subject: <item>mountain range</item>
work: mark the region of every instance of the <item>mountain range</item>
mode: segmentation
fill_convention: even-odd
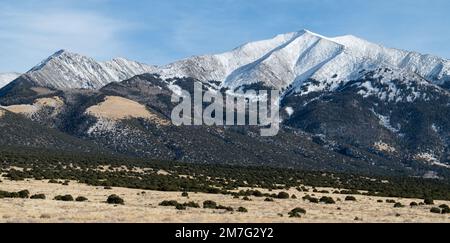
[[[306,169],[406,175],[437,178],[450,178],[450,61],[440,57],[384,47],[353,36],[343,36],[330,38],[305,30],[275,36],[271,39],[247,43],[225,53],[192,57],[162,66],[148,65],[118,57],[108,62],[98,62],[91,58],[62,50],[57,52],[11,82],[0,90],[0,130],[2,146],[28,146],[80,151],[89,150],[168,160],[176,160],[197,163],[264,164],[272,166],[293,167]],[[277,89],[282,92],[281,132],[276,136],[268,138],[259,137],[255,127],[209,127],[205,126],[187,127],[174,127],[169,120],[174,105],[170,100],[172,92],[181,89],[192,90],[194,82],[202,82],[208,89],[230,94],[238,90],[255,89]],[[19,126],[30,133],[25,139]]]

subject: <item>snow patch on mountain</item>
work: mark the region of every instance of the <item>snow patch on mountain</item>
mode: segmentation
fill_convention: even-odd
[[[440,162],[439,160],[434,153],[427,152],[423,152],[415,155],[414,157],[416,160],[420,160],[432,165],[438,166],[450,169],[450,165]]]
[[[8,84],[12,81],[19,77],[22,74],[14,72],[10,72],[8,73],[0,73],[0,89],[7,85]]]
[[[441,95],[449,95],[448,91],[445,90],[434,84],[430,83],[417,74],[401,69],[379,68],[378,69],[362,73],[357,80],[349,83],[351,87],[355,87],[358,89],[357,93],[365,98],[373,96],[383,101],[392,102],[413,102],[419,99],[427,101],[438,97]]]
[[[294,113],[294,109],[291,107],[286,107],[285,110],[287,112],[288,116],[292,116]]]
[[[378,113],[373,109],[371,109],[372,113],[377,117],[378,117],[380,124],[381,125],[387,129],[394,133],[396,133],[400,132],[400,128],[397,128],[391,125],[390,117],[389,116],[385,116]]]
[[[393,153],[397,151],[397,149],[391,145],[382,141],[379,141],[374,144],[374,148],[379,151],[391,153]]]

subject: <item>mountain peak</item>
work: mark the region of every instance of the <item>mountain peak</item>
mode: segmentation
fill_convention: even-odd
[[[58,56],[63,54],[67,52],[68,51],[64,49],[60,49],[62,50],[59,50],[52,55],[53,56]]]
[[[47,64],[56,58],[60,58],[61,56],[68,55],[76,55],[73,53],[71,53],[64,49],[60,49],[62,50],[59,50],[54,53],[47,58],[45,59],[28,71],[29,72],[37,71],[41,69]]]
[[[296,33],[301,34],[307,34],[319,37],[319,38],[328,39],[329,39],[329,38],[322,35],[314,32],[307,29],[303,29],[299,31]]]
[[[98,62],[92,58],[88,57],[62,49],[56,52],[40,63],[25,74],[30,80],[34,81],[37,85],[50,88],[61,89],[81,88],[90,89],[98,89],[111,82],[121,81],[143,73],[154,72],[155,67],[121,58],[116,58],[108,62]]]

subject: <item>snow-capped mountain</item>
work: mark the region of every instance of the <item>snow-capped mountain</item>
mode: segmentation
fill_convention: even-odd
[[[15,79],[20,76],[20,73],[10,72],[8,73],[0,73],[0,89],[5,86],[9,83]]]
[[[438,57],[384,47],[350,35],[330,38],[306,30],[279,35],[272,39],[248,43],[229,52],[215,55],[198,56],[173,63],[163,67],[160,72],[164,77],[183,76],[196,78],[203,81],[221,81],[224,87],[233,88],[262,81],[265,85],[281,89],[292,87],[299,89],[306,80],[316,80],[315,85],[310,85],[304,93],[336,88],[341,84],[360,77],[360,71],[371,70],[381,67],[385,67],[413,72],[436,84],[442,84],[450,80],[450,61]]]
[[[98,62],[91,58],[62,50],[57,52],[29,71],[24,76],[39,85],[59,89],[78,88],[97,89],[113,81],[121,81],[143,73],[158,73],[162,78],[187,77],[194,78],[204,82],[213,81],[219,81],[221,87],[233,89],[246,85],[261,83],[265,86],[272,87],[282,90],[300,92],[304,94],[316,91],[333,90],[350,81],[361,77],[361,73],[383,67],[395,70],[414,73],[435,84],[442,85],[450,83],[450,61],[439,57],[384,47],[350,35],[330,38],[305,30],[283,34],[270,39],[247,43],[228,52],[214,55],[195,56],[160,67],[143,64],[121,58],[117,58],[107,62]]]
[[[142,64],[124,59],[114,59],[108,62],[98,62],[91,58],[64,51],[57,52],[0,91],[0,109],[4,109],[3,114],[18,113],[41,125],[53,128],[86,141],[93,141],[101,147],[124,155],[190,162],[200,162],[250,164],[262,162],[276,166],[286,164],[311,169],[333,168],[344,171],[355,169],[368,172],[378,169],[385,171],[404,171],[418,177],[431,172],[450,179],[450,61],[434,56],[388,48],[351,36],[329,38],[304,30],[276,36],[271,39],[248,43],[226,53],[193,57],[159,67]],[[269,139],[260,139],[252,127],[173,127],[169,121],[175,104],[171,102],[172,93],[182,89],[192,92],[197,81],[204,82],[208,88],[231,94],[237,88],[242,90],[274,87],[282,91],[279,135]],[[4,144],[14,147],[21,138],[15,135]],[[9,120],[12,129],[17,130],[14,122]],[[60,89],[58,92],[37,86]],[[96,89],[94,92],[72,88]],[[58,106],[48,106],[56,99]],[[223,157],[223,149],[230,152]]]
[[[151,72],[155,72],[155,67],[132,61],[121,58],[116,58],[106,62],[98,62],[91,58],[62,50],[57,52],[33,68],[23,76],[41,86],[59,89],[82,88],[93,89],[97,89],[111,82],[124,80],[140,74]]]

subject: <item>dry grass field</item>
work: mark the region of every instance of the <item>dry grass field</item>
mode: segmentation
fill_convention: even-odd
[[[288,191],[289,194],[295,194],[298,199],[276,199],[272,202],[265,202],[264,198],[250,197],[251,201],[234,198],[229,195],[224,195],[197,193],[189,193],[189,198],[182,197],[180,192],[170,192],[148,191],[120,188],[106,189],[102,187],[94,187],[72,182],[68,185],[52,184],[47,181],[28,180],[24,181],[12,181],[2,178],[0,185],[0,190],[13,192],[28,189],[32,195],[42,193],[46,195],[46,200],[30,199],[0,199],[0,222],[40,222],[44,223],[57,222],[66,223],[77,222],[151,222],[165,223],[176,222],[186,223],[209,222],[232,223],[293,222],[297,223],[310,222],[316,223],[325,222],[337,223],[342,222],[356,223],[379,222],[404,222],[408,223],[417,222],[433,222],[450,223],[450,215],[435,214],[430,212],[431,206],[424,205],[412,208],[408,205],[413,201],[421,203],[421,199],[410,199],[390,198],[406,206],[402,208],[394,208],[393,204],[384,202],[389,198],[372,197],[356,195],[357,201],[344,201],[346,195],[299,192],[295,190]],[[224,210],[196,208],[188,208],[184,210],[178,210],[173,207],[164,207],[157,205],[164,200],[176,200],[181,203],[192,201],[202,204],[205,200],[212,200],[221,205],[234,207],[234,212],[228,212]],[[315,197],[330,196],[336,200],[336,204],[315,204],[301,199],[306,194],[315,194]],[[75,198],[81,196],[88,198],[88,202],[65,202],[52,200],[55,196],[70,194]],[[105,202],[110,194],[117,194],[125,200],[125,205],[110,205]],[[300,218],[289,218],[288,213],[297,206],[303,208],[308,212]],[[236,211],[240,206],[248,209],[248,213],[241,213]],[[436,205],[449,204],[450,202],[440,201],[435,201]],[[378,200],[384,200],[381,204]],[[317,188],[321,190],[326,188]]]

